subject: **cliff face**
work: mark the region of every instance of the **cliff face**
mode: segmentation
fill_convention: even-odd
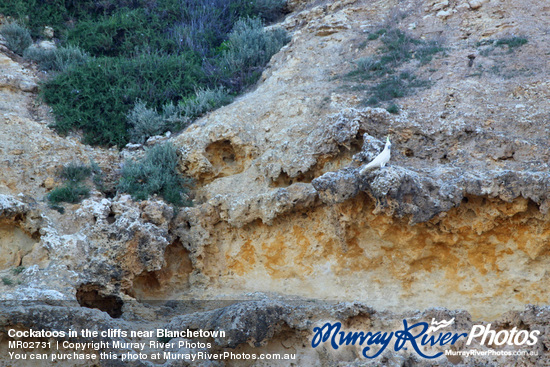
[[[547,80],[535,70],[548,70],[541,51],[544,40],[526,26],[534,11],[544,19],[543,4],[518,8],[501,2],[488,3],[476,9],[465,4],[335,2],[329,6],[312,7],[288,17],[283,25],[295,31],[291,44],[274,57],[259,88],[193,126],[175,140],[182,153],[181,169],[199,181],[198,207],[186,211],[193,219],[190,246],[201,244],[202,255],[194,270],[207,278],[211,293],[229,293],[258,290],[332,299],[364,299],[380,308],[403,308],[404,302],[413,308],[435,306],[467,309],[476,316],[493,317],[509,309],[522,309],[525,303],[547,304],[548,260],[547,219],[548,187]],[[372,41],[361,48],[370,33],[398,12],[395,22],[420,38],[444,38],[445,53],[426,65],[414,62],[407,66],[432,79],[432,86],[400,101],[404,111],[395,117],[384,110],[360,107],[361,92],[353,90],[344,76],[355,68],[353,61],[376,53],[381,44]],[[526,35],[530,41],[518,51],[485,54],[476,43],[511,35]],[[389,167],[359,176],[359,167],[378,153],[387,134],[392,136],[392,157]],[[468,66],[469,54],[475,54],[474,66]],[[200,236],[193,233],[195,227],[203,227]],[[498,63],[499,73],[487,70]]]
[[[122,160],[133,152],[93,148],[80,144],[77,137],[60,138],[46,126],[52,119],[36,98],[37,76],[30,66],[7,51],[0,55],[3,168],[0,172],[0,271],[14,282],[0,285],[4,300],[37,299],[62,300],[107,311],[114,317],[74,305],[85,328],[87,316],[109,327],[133,327],[131,320],[175,327],[222,327],[237,314],[243,317],[243,325],[255,325],[261,317],[270,326],[214,342],[214,349],[273,350],[293,349],[306,364],[354,360],[359,353],[349,350],[335,356],[289,345],[310,343],[312,324],[337,317],[356,327],[393,330],[403,317],[460,319],[455,330],[467,330],[475,320],[494,321],[502,327],[548,328],[550,245],[548,159],[550,155],[547,37],[550,9],[544,2],[480,1],[344,1],[328,2],[288,2],[292,11],[281,24],[292,33],[292,41],[273,57],[256,88],[230,104],[204,117],[171,140],[179,149],[181,172],[196,179],[193,208],[175,209],[157,199],[137,203],[123,194],[108,198],[98,191],[80,204],[69,205],[63,215],[47,207],[43,196],[56,185],[56,170],[70,161],[94,159],[108,176],[114,178]],[[379,55],[381,42],[367,36],[383,28],[396,27],[423,41],[437,40],[445,50],[426,64],[412,59],[395,72],[413,74],[430,83],[397,101],[402,111],[394,116],[382,108],[365,107],[361,101],[374,81],[348,79],[359,59]],[[50,327],[63,313],[52,305],[25,313],[8,306],[1,310],[4,326]],[[185,316],[200,306],[163,312],[140,305],[139,300],[194,300],[219,301],[203,307],[207,313]],[[392,141],[392,157],[387,167],[359,175],[360,167],[378,154],[388,133]],[[291,304],[289,298],[325,301],[358,301],[363,303],[332,308],[330,304]],[[210,310],[236,299],[263,300],[225,308],[217,325]],[[497,359],[452,360],[441,357],[440,364],[504,362]],[[521,36],[529,41],[519,47],[497,46],[498,41]],[[548,361],[549,340],[546,334],[538,347],[540,360]],[[396,353],[387,356],[397,366],[414,357]],[[526,357],[512,360],[518,365],[535,362]],[[31,314],[49,314],[38,322]],[[12,272],[17,266],[26,266],[19,275]],[[451,311],[422,310],[439,306]]]

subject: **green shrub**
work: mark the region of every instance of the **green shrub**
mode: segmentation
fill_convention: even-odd
[[[419,79],[413,74],[406,72],[402,72],[397,76],[395,75],[386,77],[370,88],[371,96],[367,101],[367,105],[374,106],[378,105],[381,101],[391,101],[397,98],[401,98],[412,93],[415,89],[427,87],[430,83],[428,81]]]
[[[88,54],[76,46],[68,45],[70,46],[57,48],[54,53],[55,57],[55,66],[54,70],[64,71],[73,66],[85,64],[88,60],[89,57]]]
[[[415,51],[415,57],[419,60],[421,65],[428,64],[432,59],[435,54],[446,51],[444,47],[442,47],[441,42],[436,40],[431,40],[421,44]]]
[[[12,22],[5,25],[0,29],[0,34],[5,38],[7,47],[14,52],[22,56],[24,52],[32,43],[32,39],[29,30],[16,22]]]
[[[61,47],[54,49],[46,49],[30,46],[32,47],[27,48],[23,56],[28,59],[34,61],[39,64],[40,69],[48,71],[52,70],[57,71],[64,71],[71,67],[71,66],[84,64],[88,59],[88,55],[78,47],[74,46]]]
[[[164,105],[162,113],[158,113],[156,109],[148,108],[144,102],[140,100],[136,101],[134,107],[127,115],[127,120],[130,127],[129,136],[132,143],[144,143],[150,136],[159,135],[170,130],[177,130],[182,129],[198,117],[207,112],[218,108],[231,102],[233,97],[229,95],[226,89],[222,87],[212,89],[198,89],[193,97],[188,98],[177,105],[171,103]]]
[[[126,115],[134,106],[136,100],[146,101],[154,108],[160,108],[171,101],[177,101],[193,92],[195,83],[201,82],[197,60],[185,55],[144,54],[131,59],[119,58],[98,58],[74,67],[59,75],[44,85],[43,90],[44,99],[52,108],[56,116],[56,122],[53,126],[59,133],[64,134],[73,129],[82,129],[84,134],[84,142],[97,145],[126,145],[128,138]]]
[[[281,47],[290,40],[284,29],[278,28],[271,31],[264,31],[262,20],[247,18],[236,23],[227,41],[222,45],[224,49],[220,61],[220,67],[225,80],[232,89],[237,90],[241,90],[247,85],[254,83],[260,75],[260,70]]]
[[[232,100],[232,96],[228,94],[227,90],[222,87],[211,89],[210,88],[204,89],[198,89],[193,97],[181,102],[179,106],[184,116],[189,119],[194,119],[202,115],[207,112],[218,108],[231,102]]]
[[[89,196],[90,190],[84,182],[88,178],[93,175],[93,180],[97,186],[98,180],[102,183],[101,170],[92,160],[88,166],[78,162],[71,162],[60,169],[59,176],[64,179],[64,184],[61,186],[54,189],[48,194],[47,198],[50,204],[50,207],[57,210],[61,213],[63,213],[64,209],[56,204],[63,202],[72,203],[77,203]]]
[[[366,58],[361,58],[356,61],[357,68],[346,75],[348,77],[361,80],[370,80],[377,77],[384,75],[389,72],[388,68],[382,64],[379,60],[373,57],[364,57]]]
[[[510,37],[504,37],[499,39],[495,41],[495,46],[501,47],[508,46],[508,49],[511,51],[516,48],[528,43],[528,39],[524,37],[512,36]]]
[[[80,45],[86,51],[95,56],[125,56],[130,57],[138,50],[149,49],[170,51],[174,49],[175,43],[166,37],[164,30],[167,24],[163,24],[156,13],[147,12],[146,9],[137,9],[129,10],[124,8],[111,15],[97,19],[89,19],[78,22],[74,28],[69,31],[67,38],[68,42]]]
[[[90,192],[89,188],[81,184],[76,183],[69,183],[65,185],[54,189],[48,194],[48,199],[51,204],[57,204],[62,202],[71,203],[77,203],[84,199],[88,197]]]
[[[528,39],[524,37],[514,36],[509,37],[504,37],[497,39],[488,39],[480,41],[476,43],[476,47],[483,47],[479,52],[479,54],[486,57],[490,55],[494,52],[497,47],[508,47],[508,53],[514,52],[516,48],[528,43]]]
[[[13,285],[13,281],[8,277],[2,277],[2,283],[7,286],[11,286]]]
[[[184,194],[187,192],[190,181],[180,177],[177,171],[178,160],[175,147],[169,143],[156,145],[147,150],[145,155],[140,161],[127,161],[122,170],[122,176],[118,186],[118,191],[129,193],[136,200],[145,200],[150,196],[155,194],[159,195],[166,201],[178,206],[192,204],[189,200],[184,200]]]
[[[16,267],[12,269],[12,273],[15,275],[18,275],[22,273],[25,269],[25,267],[23,266],[20,266]]]
[[[168,127],[163,116],[154,109],[147,108],[145,102],[138,100],[135,104],[133,109],[128,112],[127,116],[128,124],[130,125],[129,138],[132,143],[144,143],[148,137],[164,133]]]
[[[92,171],[92,168],[77,162],[71,162],[63,167],[59,175],[66,180],[74,183],[78,183],[83,181],[91,175]]]
[[[53,26],[60,44],[65,46],[53,51],[30,48],[24,56],[39,63],[41,69],[58,71],[42,84],[42,97],[52,108],[56,121],[53,126],[61,135],[76,130],[83,132],[83,142],[95,145],[114,145],[123,146],[129,141],[141,141],[152,134],[185,127],[190,121],[209,110],[227,103],[231,97],[258,80],[263,68],[270,58],[289,39],[284,30],[264,31],[261,19],[249,19],[258,16],[268,21],[276,18],[284,12],[285,0],[85,0],[77,2],[70,0],[13,0],[13,6],[0,5],[0,11],[23,20],[37,34],[41,33],[44,25]],[[221,84],[226,88],[224,92],[218,89]],[[138,100],[144,104],[140,107],[135,104]],[[162,116],[162,123],[155,115]]]
[[[56,70],[55,55],[55,49],[44,49],[39,47],[31,46],[26,49],[23,55],[26,59],[31,60],[35,62],[39,65],[40,69],[45,71]]]
[[[375,32],[369,33],[367,37],[368,40],[374,40],[378,39],[381,35],[383,35],[388,31],[384,28],[381,28]]]
[[[392,102],[386,109],[389,113],[394,114],[398,114],[400,110],[399,106],[397,104],[393,103]]]
[[[381,49],[382,53],[380,61],[383,65],[387,65],[393,67],[397,67],[411,59],[416,45],[422,44],[422,42],[396,28],[393,28],[384,33],[384,37],[381,38],[383,45]]]

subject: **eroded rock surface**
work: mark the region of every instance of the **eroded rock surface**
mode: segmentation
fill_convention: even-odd
[[[3,49],[0,55],[0,151],[3,167],[0,171],[0,267],[2,301],[42,301],[46,304],[3,304],[0,308],[0,351],[5,355],[8,328],[108,328],[151,330],[155,328],[227,330],[228,337],[207,339],[211,348],[178,347],[148,348],[148,352],[223,351],[297,353],[296,365],[433,365],[410,351],[386,351],[380,360],[362,360],[360,347],[311,349],[312,328],[337,319],[353,330],[397,330],[404,320],[456,319],[453,330],[466,333],[473,325],[491,322],[495,329],[541,330],[540,342],[533,348],[539,356],[500,357],[496,356],[442,357],[435,361],[440,365],[547,365],[549,356],[549,196],[548,65],[546,52],[549,9],[544,2],[529,1],[516,4],[491,1],[289,1],[290,14],[279,24],[292,33],[292,41],[274,56],[255,89],[202,118],[179,135],[150,140],[169,140],[178,147],[181,172],[195,179],[194,207],[176,209],[156,198],[137,203],[125,194],[95,191],[82,204],[66,205],[64,215],[48,207],[44,197],[59,184],[58,168],[72,161],[97,161],[112,188],[123,159],[144,153],[141,146],[122,150],[93,148],[80,144],[77,136],[59,137],[48,126],[52,118],[36,98],[37,74],[31,65]],[[363,106],[365,89],[345,77],[361,58],[378,54],[380,41],[366,42],[369,33],[390,24],[421,38],[444,40],[445,51],[426,65],[414,60],[403,68],[429,80],[431,85],[399,100],[400,114]],[[360,169],[380,152],[387,134],[392,138],[392,157],[387,167],[359,175]],[[515,50],[486,48],[482,42],[517,35],[527,37],[528,43]],[[191,362],[161,360],[167,366],[196,365]],[[205,364],[220,367],[224,362],[210,361]],[[134,365],[153,365],[145,360]]]

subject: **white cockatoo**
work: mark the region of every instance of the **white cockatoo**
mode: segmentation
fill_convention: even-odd
[[[361,175],[365,174],[368,170],[378,167],[381,168],[385,166],[390,159],[391,153],[391,144],[389,136],[389,134],[384,148],[382,152],[373,160],[362,168],[360,172]]]

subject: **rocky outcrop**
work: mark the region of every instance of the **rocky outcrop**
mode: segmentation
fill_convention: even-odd
[[[543,330],[534,356],[448,356],[435,360],[440,365],[543,365],[548,362],[549,244],[549,180],[548,87],[544,32],[538,25],[548,23],[547,5],[533,1],[519,5],[482,1],[364,2],[350,0],[321,3],[313,1],[289,1],[290,14],[280,23],[292,33],[292,41],[273,57],[256,88],[228,105],[205,116],[180,134],[150,140],[169,140],[178,147],[181,172],[195,179],[194,207],[175,208],[155,198],[140,203],[111,189],[105,194],[96,190],[80,204],[66,205],[64,215],[48,207],[44,196],[60,183],[57,170],[67,162],[95,160],[104,172],[106,184],[114,187],[122,160],[143,153],[141,146],[123,150],[86,147],[78,141],[78,136],[59,137],[47,126],[53,120],[35,94],[39,74],[12,54],[0,54],[0,116],[2,167],[0,179],[0,272],[3,301],[41,300],[46,304],[3,304],[0,308],[0,353],[6,354],[9,328],[69,329],[72,325],[91,329],[152,330],[157,328],[226,330],[228,336],[199,340],[209,345],[149,347],[148,352],[224,351],[297,353],[296,365],[432,365],[410,351],[389,350],[378,360],[359,359],[361,348],[351,346],[334,351],[327,347],[311,348],[313,328],[335,319],[356,330],[398,330],[405,320],[455,319],[453,331],[469,331],[473,325],[492,323],[494,329]],[[426,65],[413,60],[398,72],[412,72],[429,81],[430,86],[398,100],[402,112],[395,114],[362,105],[368,85],[345,78],[358,59],[378,54],[381,42],[368,39],[368,34],[388,24],[427,40],[445,37],[445,51]],[[392,140],[392,157],[388,166],[360,175],[360,168],[379,153],[388,134]],[[487,46],[496,38],[526,35],[528,43],[515,51]],[[193,365],[192,361],[159,361],[166,366]],[[121,337],[120,341],[139,342],[140,338]],[[152,365],[151,361],[133,361],[134,365]],[[127,349],[110,348],[113,353],[126,353]],[[208,360],[208,364],[216,367],[225,363]],[[103,365],[118,365],[112,359]],[[476,340],[475,348],[486,349]]]
[[[340,339],[317,339],[315,348],[312,347],[312,330],[323,327],[325,323],[341,322],[343,331],[383,332],[388,333],[404,329],[404,321],[409,325],[422,322],[429,326],[431,320],[453,320],[443,332],[457,334],[469,333],[475,324],[495,330],[520,330],[528,333],[545,330],[550,312],[547,307],[529,307],[522,311],[510,312],[489,324],[473,320],[467,312],[431,309],[421,312],[398,313],[378,312],[363,303],[326,303],[303,300],[296,302],[265,298],[261,300],[250,300],[223,306],[210,305],[210,311],[190,313],[182,311],[186,306],[184,302],[163,305],[140,315],[140,326],[130,320],[112,319],[99,310],[52,304],[47,306],[29,304],[25,308],[4,302],[0,310],[1,330],[5,335],[8,329],[23,331],[30,329],[68,331],[76,324],[87,330],[112,330],[113,337],[57,337],[60,342],[82,343],[86,347],[78,352],[99,357],[92,343],[102,343],[101,353],[118,355],[117,359],[103,360],[100,365],[171,366],[222,366],[230,360],[223,357],[211,360],[195,361],[170,358],[171,356],[197,353],[251,355],[261,353],[276,353],[282,357],[289,356],[292,362],[301,365],[319,365],[328,364],[355,365],[358,354],[375,355],[380,346],[362,344],[358,341],[345,345],[338,345]],[[430,366],[436,363],[441,366],[486,364],[495,365],[531,365],[544,364],[549,341],[546,334],[535,347],[505,345],[498,348],[502,355],[483,356],[484,352],[489,350],[481,338],[473,339],[466,348],[478,352],[469,356],[439,354],[446,349],[439,346],[422,347],[422,353],[428,356],[440,355],[435,360],[422,358],[410,347],[406,349],[393,338],[377,359],[362,359],[362,365],[405,365]],[[222,336],[207,336],[192,338],[170,338],[166,341],[159,341],[156,329],[164,333],[197,330],[212,332]],[[44,354],[60,354],[70,352],[70,348],[61,348],[57,351],[44,348],[39,351]],[[15,339],[4,337],[0,343],[0,351],[7,353],[7,341]],[[289,359],[270,361],[271,366],[288,365]],[[460,337],[455,348],[465,349],[466,337]],[[153,334],[136,336],[144,330],[152,330]],[[521,350],[530,352],[510,357],[511,354]],[[194,308],[208,306],[204,303],[195,303]],[[129,355],[141,353],[142,357],[134,359]],[[331,340],[335,342],[338,349],[331,346]],[[129,306],[126,314],[132,314]],[[47,342],[48,338],[36,338]],[[19,365],[27,365],[24,360]],[[158,353],[160,357],[151,358]],[[163,320],[172,319],[167,323]]]

